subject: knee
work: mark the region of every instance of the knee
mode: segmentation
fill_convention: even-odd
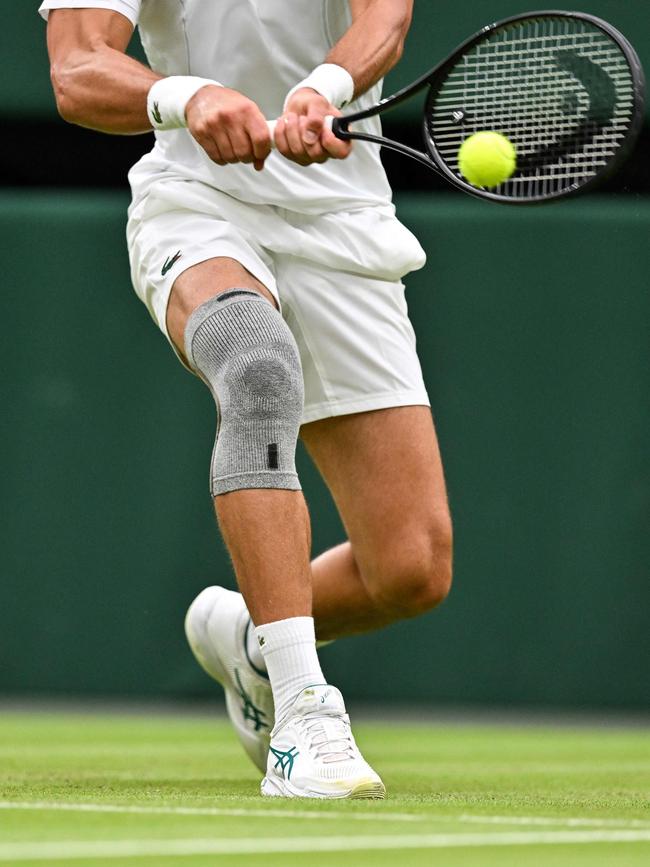
[[[450,592],[452,580],[452,530],[449,520],[438,520],[428,531],[408,538],[402,538],[390,546],[392,553],[382,558],[367,586],[376,604],[395,620],[414,617],[433,609],[444,601]]]
[[[278,312],[257,293],[242,289],[234,289],[209,300],[197,308],[188,320],[185,332],[186,355],[193,368],[209,386],[218,406],[219,422],[211,469],[211,492],[213,496],[250,488],[300,489],[295,466],[295,451],[303,405],[303,382],[298,349],[292,334]]]

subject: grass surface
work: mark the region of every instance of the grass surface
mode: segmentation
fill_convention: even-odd
[[[497,727],[410,726],[378,723],[355,726],[358,739],[366,755],[386,781],[390,795],[385,802],[317,802],[261,799],[258,794],[258,775],[242,753],[226,722],[193,718],[7,714],[0,723],[0,865],[68,864],[78,867],[150,865],[200,867],[209,865],[338,867],[342,865],[480,867],[522,865],[639,867],[650,864],[650,736],[642,731]]]

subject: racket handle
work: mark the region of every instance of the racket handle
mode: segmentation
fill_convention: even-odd
[[[275,139],[275,131],[278,120],[268,120],[266,121],[271,139],[271,148],[274,149],[276,148]],[[333,123],[335,119],[333,116],[326,116],[324,122],[325,126],[327,126],[330,130],[333,129]],[[336,130],[334,130],[334,131],[336,135]]]

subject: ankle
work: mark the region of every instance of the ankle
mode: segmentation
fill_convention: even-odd
[[[249,616],[244,636],[244,648],[247,659],[252,669],[259,675],[268,678],[268,674],[265,661],[257,637],[255,627]]]
[[[316,649],[313,617],[294,617],[258,626],[255,631],[271,684],[274,700],[276,721],[282,719],[299,693],[308,686],[326,683],[320,665]]]

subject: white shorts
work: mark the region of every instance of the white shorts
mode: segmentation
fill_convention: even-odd
[[[135,202],[130,209],[127,233],[133,285],[167,339],[166,310],[173,283],[184,270],[214,257],[229,257],[238,261],[276,296],[283,316],[294,335],[300,351],[305,387],[304,423],[333,416],[405,405],[430,405],[415,347],[415,336],[408,315],[401,276],[424,265],[424,253],[414,236],[395,218],[393,206],[309,216],[270,206],[246,204],[197,181],[166,179],[155,182],[144,197]]]

